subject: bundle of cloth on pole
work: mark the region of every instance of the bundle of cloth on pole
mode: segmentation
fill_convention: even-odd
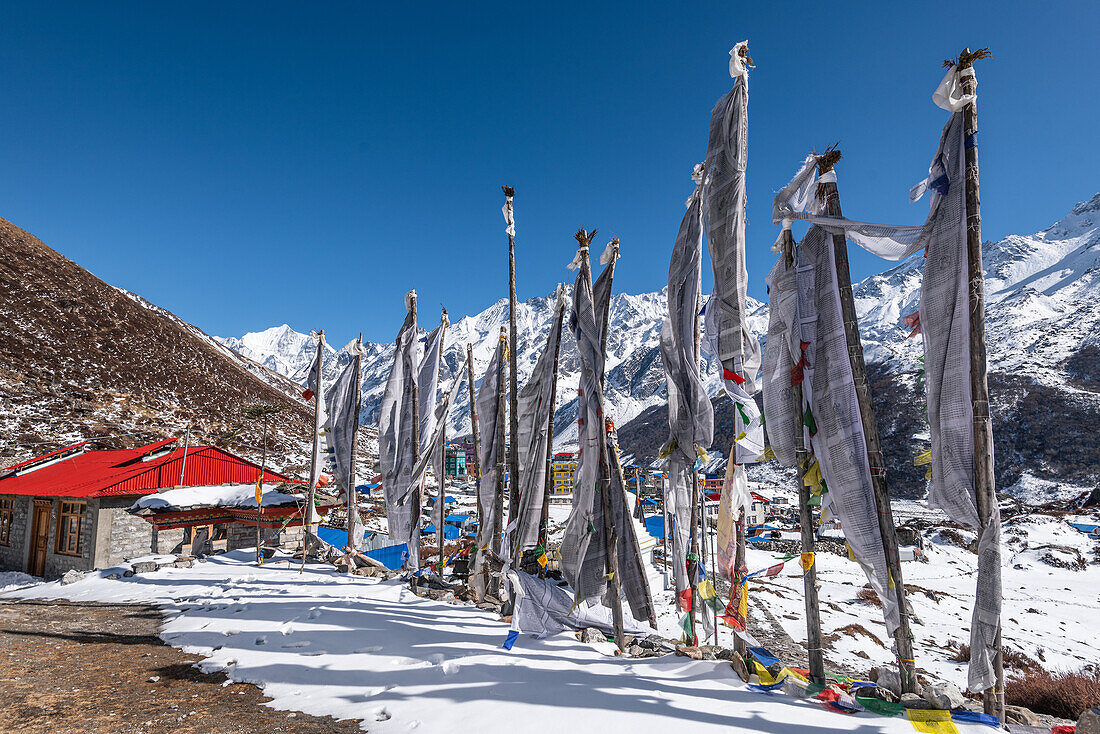
[[[849,521],[842,514],[857,509],[836,495],[852,489],[841,476],[861,476],[865,459],[850,436],[830,451],[827,445],[836,429],[824,423],[832,416],[846,420],[851,410],[832,389],[832,378],[822,382],[819,374],[846,366],[847,359],[829,359],[832,342],[843,348],[843,332],[834,335],[832,306],[819,294],[801,292],[806,287],[829,288],[828,274],[820,271],[832,267],[830,233],[838,233],[884,259],[899,260],[923,250],[925,262],[919,313],[924,350],[925,385],[932,449],[929,503],[981,534],[978,555],[978,578],[971,630],[971,657],[967,686],[977,692],[994,686],[995,641],[1001,605],[999,510],[994,502],[984,528],[980,519],[974,473],[974,418],[970,381],[970,334],[966,235],[965,150],[976,143],[964,134],[963,109],[975,96],[962,94],[958,68],[951,66],[933,96],[934,103],[952,114],[944,127],[926,177],[909,191],[912,202],[931,192],[929,215],[921,226],[875,224],[825,215],[815,201],[817,178],[814,155],[807,158],[792,182],[776,196],[772,220],[788,229],[794,220],[805,220],[813,225],[797,249],[797,312],[792,313],[790,276],[773,269],[769,282],[773,307],[765,358],[765,410],[773,450],[783,463],[793,462],[793,450],[778,437],[793,435],[789,430],[801,417],[782,413],[792,400],[782,397],[783,372],[801,366],[807,375],[803,386],[817,431],[811,438],[829,494],[829,505],[835,508],[851,544]],[[845,460],[844,474],[838,474],[837,460]],[[798,345],[793,334],[802,334]]]
[[[498,453],[504,449],[496,440],[501,422],[507,420],[502,410],[501,392],[505,387],[504,375],[509,355],[506,337],[502,334],[484,375],[477,397],[477,411],[480,430],[479,463],[480,481],[478,485],[478,516],[479,522],[476,542],[477,550],[470,582],[481,599],[490,588],[489,577],[489,561],[485,551],[498,549],[501,529],[497,526],[499,518],[494,510],[501,490],[500,464],[504,458]]]
[[[588,247],[583,245],[578,251],[578,273],[574,286],[568,326],[576,338],[581,365],[580,384],[578,394],[578,441],[580,449],[574,482],[573,505],[561,546],[562,573],[573,589],[577,601],[600,602],[608,606],[618,601],[608,597],[611,587],[608,569],[609,547],[603,497],[597,483],[609,494],[612,524],[616,531],[615,557],[617,561],[621,591],[635,620],[655,619],[644,568],[626,501],[621,472],[614,466],[605,466],[601,456],[612,451],[604,421],[602,386],[604,367],[603,345],[611,292],[611,267],[617,257],[617,248],[610,246],[601,259],[606,267],[594,286],[591,280],[591,270],[587,263]]]
[[[329,441],[332,462],[335,467],[334,484],[344,491],[348,512],[348,526],[353,544],[358,545],[363,539],[363,528],[359,522],[356,507],[354,456],[355,435],[358,427],[360,384],[360,363],[363,350],[361,342],[355,341],[350,347],[353,358],[340,374],[327,395],[327,404],[331,407],[327,417],[326,435]],[[411,470],[411,454],[407,466]]]
[[[553,397],[552,391],[556,355],[566,303],[565,289],[560,285],[556,293],[554,314],[547,343],[535,366],[527,383],[518,394],[518,416],[519,434],[517,445],[520,470],[519,485],[519,507],[513,532],[514,546],[518,553],[535,549],[539,543],[539,526],[542,518],[547,467],[548,439],[547,434]]]
[[[407,543],[409,555],[408,562],[416,569],[419,565],[419,533],[420,501],[419,484],[412,481],[415,456],[413,437],[414,411],[414,393],[419,376],[420,354],[415,313],[410,304],[416,293],[410,292],[406,297],[407,315],[395,341],[393,364],[386,385],[379,410],[379,462],[390,537],[394,544]]]
[[[733,88],[716,104],[711,117],[703,187],[701,213],[714,277],[714,288],[704,310],[705,333],[710,350],[718,361],[724,390],[736,406],[734,438],[719,507],[718,531],[718,572],[730,578],[736,550],[735,519],[749,502],[746,477],[742,465],[759,461],[765,450],[762,414],[752,396],[757,392],[757,376],[761,361],[760,345],[748,324],[746,303],[748,279],[745,254],[748,81],[747,41],[742,41],[731,50],[731,74],[734,80]]]
[[[687,203],[687,210],[682,220],[670,261],[668,283],[668,315],[661,332],[660,347],[668,394],[669,438],[660,455],[667,458],[668,483],[666,489],[666,502],[671,523],[670,541],[673,573],[677,594],[682,594],[694,586],[695,580],[687,578],[687,559],[692,507],[691,474],[713,440],[713,410],[700,373],[694,345],[701,276],[702,241],[701,207],[704,165],[696,165],[692,177],[697,185]]]

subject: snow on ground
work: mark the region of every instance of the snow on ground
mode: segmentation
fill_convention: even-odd
[[[1009,495],[1024,504],[1032,506],[1071,500],[1091,491],[1090,487],[1059,481],[1053,481],[1036,477],[1024,472],[1016,483],[1003,490],[1003,493]]]
[[[1059,567],[1092,560],[1097,543],[1069,526],[1064,518],[1036,514],[1005,521],[1002,539],[1003,567],[1003,639],[1006,646],[1041,662],[1050,669],[1076,670],[1096,660],[1095,620],[1100,614],[1100,565],[1092,561],[1082,569]],[[960,644],[968,644],[976,579],[976,554],[953,543],[953,537],[971,541],[975,536],[965,530],[935,532],[925,550],[927,562],[904,562],[902,571],[915,617],[913,621],[917,667],[965,689],[967,664],[950,660]],[[879,607],[856,598],[866,579],[855,563],[834,554],[818,553],[816,557],[826,659],[865,673],[871,666],[892,663],[890,643]],[[805,645],[806,636],[802,575],[796,562],[790,562],[778,577],[749,583],[750,616],[762,614],[765,605],[791,638]],[[747,552],[750,572],[774,563],[778,555],[751,548]],[[847,625],[859,625],[876,639],[854,630]]]
[[[866,713],[846,716],[786,695],[754,693],[743,685],[727,663],[670,656],[644,659],[615,658],[610,644],[586,645],[567,632],[540,640],[522,636],[511,652],[500,649],[508,628],[492,615],[470,606],[454,606],[416,597],[399,582],[339,575],[329,566],[310,565],[301,576],[294,564],[278,562],[255,567],[251,550],[241,550],[218,556],[189,568],[165,568],[156,572],[108,581],[106,570],[64,587],[54,582],[16,593],[23,598],[66,598],[79,601],[157,603],[168,616],[161,635],[165,642],[206,658],[199,666],[208,671],[225,671],[231,679],[260,685],[275,709],[360,719],[371,732],[425,731],[532,732],[710,732],[751,731],[785,734],[820,728],[832,731],[912,732],[912,725],[903,718],[890,719]],[[960,731],[985,731],[977,725],[956,723]]]
[[[41,579],[29,575],[18,571],[0,571],[0,593],[40,583]]]

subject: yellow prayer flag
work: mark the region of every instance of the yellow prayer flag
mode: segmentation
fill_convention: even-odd
[[[906,714],[916,731],[931,734],[958,734],[959,730],[953,722],[949,711],[910,709],[906,709]]]
[[[716,590],[712,583],[708,578],[698,584],[698,590],[701,598],[705,600],[711,599],[717,596]]]
[[[548,563],[548,558],[545,552],[539,556],[537,560],[541,567],[545,568]]]
[[[926,450],[928,451],[923,452],[917,456],[914,460],[914,465],[919,466],[932,463],[932,453],[931,449]]]
[[[255,497],[256,503],[259,508],[262,502],[262,475],[261,478],[257,480],[255,487]]]
[[[803,570],[806,571],[813,567],[815,560],[815,552],[802,552],[800,559],[800,565]]]
[[[804,472],[803,481],[806,486],[810,487],[814,494],[821,494],[822,477],[820,465],[816,459],[815,459],[809,468]]]

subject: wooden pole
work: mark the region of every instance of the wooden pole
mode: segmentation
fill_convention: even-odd
[[[412,462],[415,467],[420,457],[420,425],[419,390],[418,382],[420,365],[416,362],[413,372],[409,377],[412,406],[412,417],[411,436],[413,457]],[[412,289],[409,293],[409,312],[412,316],[413,340],[419,340],[419,334],[417,308],[417,293]],[[419,544],[419,522],[422,494],[423,478],[420,486],[414,492],[413,502],[416,509],[416,521],[413,531],[413,538],[409,541]],[[412,548],[408,548],[409,558],[412,558]]]
[[[548,510],[552,488],[554,484],[553,473],[555,415],[556,409],[556,396],[560,349],[561,335],[564,319],[561,313],[564,309],[564,302],[555,308],[561,309],[555,313],[555,322],[558,326],[558,332],[554,350],[547,432],[547,445],[546,476],[540,524],[539,541],[545,552],[548,548]],[[540,567],[539,578],[545,578],[545,567]]]
[[[256,560],[258,565],[262,565],[263,561],[260,523],[262,519],[262,487],[263,479],[266,467],[267,445],[268,413],[263,414],[263,438],[261,468],[259,481],[260,485],[259,489],[260,499],[257,503],[256,538]]]
[[[804,594],[806,612],[808,661],[811,683],[825,684],[819,598],[816,577],[816,561],[807,568],[803,568]],[[814,557],[813,511],[810,505],[811,493],[804,479],[809,452],[805,444],[804,433],[800,419],[795,436],[795,443],[802,553]],[[783,249],[786,267],[794,268],[794,239],[790,229],[784,229],[783,234]],[[801,417],[804,413],[802,384],[792,384],[793,401],[796,415]]]
[[[505,453],[505,399],[506,390],[503,381],[498,381],[498,394],[496,432],[495,436],[497,461],[496,468],[496,484],[494,488],[493,525],[495,531],[491,540],[491,550],[499,559],[502,549],[503,491],[504,487]],[[495,596],[499,589],[499,577],[493,576],[489,583],[489,593]],[[507,329],[503,325],[500,330],[500,341],[507,345]]]
[[[699,542],[699,504],[700,490],[697,470],[692,464],[689,468],[691,475],[691,505],[689,531],[689,550],[686,567],[688,581],[691,591],[691,607],[688,613],[693,640],[686,640],[690,644],[694,644],[698,638],[696,626],[696,612],[699,606],[699,596],[696,579],[700,547]],[[698,315],[700,308],[701,294],[696,292],[696,300],[694,308],[695,315],[694,319],[693,358],[695,365],[698,366],[700,347],[700,328]]]
[[[310,472],[310,485],[307,495],[307,505],[305,513],[303,543],[303,551],[302,564],[298,572],[303,573],[306,560],[310,549],[315,508],[316,478],[318,474],[320,432],[322,427],[321,414],[321,404],[323,388],[323,377],[321,367],[323,356],[324,330],[319,330],[318,335],[317,352],[318,372],[317,389],[313,397],[314,416]]]
[[[360,334],[354,359],[355,379],[355,417],[353,427],[349,471],[347,479],[348,499],[347,523],[348,543],[349,550],[355,550],[354,528],[358,518],[357,497],[355,485],[356,472],[355,468],[357,435],[358,429],[358,407],[361,402],[361,350],[362,334]],[[416,400],[414,387],[413,403],[414,407],[414,466],[416,461],[416,415],[415,410]],[[415,294],[413,294],[413,312],[415,315]],[[415,387],[415,377],[413,381]]]
[[[974,476],[979,517],[984,531],[991,518],[996,501],[992,428],[989,410],[985,329],[984,289],[977,137],[978,130],[976,102],[971,102],[963,108],[965,144],[966,225],[968,261],[970,340],[970,379],[972,400],[975,461]],[[997,652],[994,661],[996,680],[995,689],[983,691],[984,712],[999,716],[1003,723],[1005,704],[1001,622],[998,618],[995,642]],[[959,54],[958,69],[973,69],[973,61],[988,57],[988,48],[972,53],[966,48]],[[976,94],[976,77],[972,74],[960,75],[963,94]]]
[[[509,346],[510,350],[509,371],[509,431],[510,453],[508,457],[509,475],[509,521],[513,520],[518,512],[519,492],[518,436],[519,432],[518,424],[517,327],[516,313],[517,307],[514,227],[511,223],[512,200],[515,190],[510,186],[502,186],[502,190],[506,197],[506,210],[509,223],[508,241],[509,253]]]
[[[863,352],[852,290],[845,235],[833,234],[834,258],[841,308],[854,383],[860,409],[883,549],[899,612],[900,623],[895,636],[901,681],[904,692],[916,692],[917,686],[912,635],[910,628],[900,561],[881,444]],[[828,215],[838,217],[842,216],[836,181],[818,183],[818,195],[824,198]],[[828,173],[840,158],[840,151],[835,149],[818,158],[818,176]]]
[[[444,506],[445,492],[446,460],[446,415],[442,415],[443,424],[440,428],[440,450],[443,454],[443,460],[440,467],[440,474],[437,478],[437,499],[436,509],[438,517],[437,531],[438,541],[439,575],[442,580],[444,569],[443,565],[445,536],[444,524],[445,510]],[[443,347],[445,340],[446,328],[448,324],[448,313],[444,307],[441,314],[440,349],[437,356],[437,372],[442,361]]]
[[[601,379],[597,395],[593,396],[596,400],[597,410],[598,438],[600,450],[597,491],[601,498],[603,509],[603,527],[607,553],[606,569],[609,576],[609,586],[608,595],[612,612],[613,628],[616,646],[620,655],[625,649],[621,595],[621,581],[618,571],[618,535],[612,517],[610,463],[607,435],[607,427],[603,404],[603,384]],[[590,259],[588,255],[592,234],[582,229],[576,233],[578,248],[582,250],[581,265],[582,281],[592,282]],[[602,348],[600,357],[603,358]]]

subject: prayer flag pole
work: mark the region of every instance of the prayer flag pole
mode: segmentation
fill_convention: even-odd
[[[501,186],[506,199],[503,211],[507,225],[509,256],[509,349],[511,358],[509,362],[509,440],[511,448],[508,464],[509,470],[509,523],[515,518],[518,511],[519,499],[518,431],[518,397],[517,358],[517,326],[516,315],[517,305],[515,268],[515,232],[513,214],[513,205],[514,189],[510,186]]]
[[[689,550],[686,566],[688,581],[691,591],[691,607],[688,611],[693,640],[687,640],[688,643],[695,644],[698,638],[696,626],[696,611],[699,605],[698,574],[698,564],[700,548],[699,537],[699,510],[700,492],[697,469],[693,464],[690,468],[691,476],[691,505],[689,529]],[[700,324],[699,313],[701,302],[701,293],[697,292],[695,302],[694,312],[693,359],[698,366],[700,350]]]
[[[315,359],[318,366],[317,383],[317,389],[313,394],[314,420],[314,431],[312,445],[310,472],[310,484],[307,497],[302,565],[300,569],[300,573],[304,572],[304,567],[311,543],[315,511],[315,495],[317,480],[319,476],[320,433],[322,429],[321,410],[321,395],[323,388],[322,367],[324,339],[324,329],[317,331],[317,353]]]
[[[497,558],[501,558],[503,523],[503,492],[505,461],[505,423],[502,419],[505,409],[505,386],[502,380],[498,382],[498,396],[496,430],[495,440],[497,449],[497,462],[494,492],[493,521],[492,526],[496,529],[490,541],[490,549]],[[497,595],[499,588],[499,576],[491,576],[488,593],[493,596]],[[500,332],[500,341],[507,342],[507,328],[501,325]],[[515,355],[505,355],[510,360]]]
[[[600,452],[599,467],[597,475],[598,489],[603,508],[603,522],[607,553],[606,567],[609,587],[607,594],[611,609],[615,642],[620,655],[625,649],[625,645],[621,593],[621,581],[618,571],[618,534],[612,518],[612,507],[610,491],[612,485],[610,475],[611,467],[608,446],[607,426],[603,403],[603,382],[601,378],[596,397],[598,423],[597,438]],[[582,229],[575,234],[581,254],[580,265],[582,274],[581,280],[591,283],[590,244],[595,231],[590,233]],[[606,335],[601,335],[600,359],[604,358],[603,344]]]
[[[551,492],[554,483],[553,472],[553,452],[556,405],[556,395],[561,336],[564,319],[559,313],[555,313],[555,319],[558,325],[558,334],[555,342],[553,370],[551,381],[550,400],[548,417],[547,438],[546,476],[540,525],[539,542],[542,546],[545,553],[548,549],[548,510]],[[546,567],[541,565],[538,576],[545,579]],[[564,311],[565,306],[564,298],[558,307]]]
[[[436,509],[438,517],[437,527],[439,562],[439,578],[443,578],[444,546],[445,539],[444,524],[445,508],[444,510],[446,463],[446,414],[441,417],[443,424],[440,428],[440,446],[439,450],[443,455],[443,459],[439,464],[440,474],[437,478],[437,500]],[[446,328],[449,323],[447,310],[442,308],[441,318],[440,348],[437,355],[437,370],[442,361],[443,347],[445,340]],[[457,374],[454,379],[460,379]]]
[[[832,235],[834,258],[840,302],[851,368],[862,421],[882,543],[890,582],[897,599],[900,623],[895,636],[899,669],[903,691],[915,693],[917,687],[912,634],[910,628],[899,554],[880,439],[859,331],[848,261],[846,237],[841,233]],[[841,157],[841,152],[833,147],[817,159],[819,181],[817,195],[825,202],[827,215],[840,218],[842,214],[835,175],[829,175]]]
[[[477,490],[481,474],[479,462],[480,458],[479,452],[480,446],[475,387],[472,348],[471,343],[466,343],[467,359],[467,377],[469,396],[471,428],[474,447],[474,465],[475,493],[477,512],[477,519],[479,523],[484,521],[484,513],[480,503],[480,496]],[[470,472],[468,467],[467,473],[469,477]]]
[[[990,520],[996,502],[992,429],[989,408],[985,327],[984,278],[982,251],[977,135],[978,131],[976,101],[970,101],[963,109],[963,130],[965,137],[966,226],[969,288],[970,376],[975,456],[974,479],[978,513],[984,530]],[[1001,622],[998,618],[995,641],[996,653],[994,660],[996,687],[983,692],[984,713],[997,715],[1004,721],[1005,706]],[[988,47],[972,53],[967,46],[958,56],[958,70],[971,69],[971,74],[960,74],[963,95],[975,94],[977,85],[972,62],[989,57]],[[999,559],[999,546],[995,551]]]
[[[805,445],[803,426],[799,422],[795,435],[795,450],[797,474],[802,553],[802,563],[806,614],[808,663],[811,683],[824,684],[825,680],[819,603],[817,586],[812,509],[810,505],[811,496],[810,487],[803,481],[810,454]],[[785,268],[794,268],[794,239],[790,228],[782,231]],[[796,415],[800,416],[804,414],[802,383],[792,383],[792,396]]]

